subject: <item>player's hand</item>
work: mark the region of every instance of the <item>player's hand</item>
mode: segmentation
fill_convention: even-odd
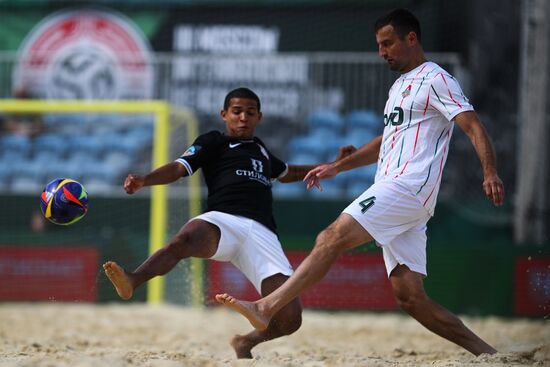
[[[488,199],[492,201],[495,206],[500,206],[504,203],[504,199],[505,195],[503,182],[496,173],[494,174],[488,175],[484,178],[483,185],[484,192]]]
[[[125,180],[124,185],[124,189],[128,194],[132,194],[136,192],[144,186],[145,181],[144,177],[136,174],[128,174],[128,175]]]
[[[331,178],[335,176],[338,172],[336,168],[334,168],[332,164],[323,164],[325,165],[320,165],[309,171],[304,178],[303,180],[308,185],[306,186],[309,191],[313,186],[318,187],[319,191],[323,191],[322,187],[320,184],[321,179]]]
[[[336,161],[340,160],[352,154],[356,151],[357,151],[357,148],[352,145],[346,145],[348,146],[344,146],[340,147],[336,158]]]

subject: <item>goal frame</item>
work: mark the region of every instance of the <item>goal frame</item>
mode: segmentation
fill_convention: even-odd
[[[168,103],[160,100],[133,100],[109,101],[59,100],[33,100],[1,99],[0,104],[0,112],[14,114],[37,113],[54,113],[58,114],[83,112],[88,113],[114,113],[137,114],[150,113],[154,115],[154,134],[152,148],[152,170],[167,163],[169,159],[170,132],[171,128],[170,118],[173,114],[178,122],[186,124],[187,131],[187,142],[190,146],[198,134],[198,122],[193,112],[189,110],[171,107]],[[156,185],[151,187],[150,227],[149,234],[149,253],[152,254],[163,247],[166,243],[168,203],[167,190],[166,185]],[[191,302],[195,307],[203,304],[202,299],[204,294],[203,285],[203,260],[192,258],[191,263],[192,274],[191,293]],[[201,211],[200,177],[192,174],[189,178],[189,218],[197,216]],[[151,304],[160,304],[164,299],[164,277],[155,277],[148,282],[147,295],[147,302]]]

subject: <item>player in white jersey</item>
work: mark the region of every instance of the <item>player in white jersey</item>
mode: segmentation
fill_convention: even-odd
[[[433,215],[443,167],[446,160],[454,123],[453,119],[460,113],[473,110],[472,106],[464,95],[457,81],[448,73],[438,65],[427,60],[412,70],[401,75],[390,89],[384,112],[384,122],[385,126],[379,155],[376,182],[387,179],[399,182],[415,195],[432,216]]]
[[[215,296],[219,302],[241,313],[258,329],[265,329],[276,312],[307,288],[321,280],[341,253],[374,239],[382,247],[385,264],[394,294],[399,306],[431,331],[459,345],[474,354],[495,353],[495,349],[472,332],[453,314],[430,299],[424,291],[423,280],[426,275],[426,224],[433,214],[454,123],[458,124],[472,141],[481,163],[484,177],[483,188],[487,197],[497,206],[503,205],[504,187],[497,173],[495,152],[491,141],[473,109],[454,78],[433,62],[426,61],[421,43],[420,25],[415,16],[407,10],[397,9],[382,17],[374,25],[380,56],[386,60],[392,70],[402,73],[391,88],[384,112],[384,133],[358,149],[347,147],[353,154],[335,163],[318,166],[309,172],[305,178],[309,189],[314,186],[320,187],[320,180],[333,177],[340,172],[377,162],[378,166],[374,184],[349,205],[337,219],[318,235],[314,249],[285,283],[271,294],[255,302],[245,302],[224,294]]]

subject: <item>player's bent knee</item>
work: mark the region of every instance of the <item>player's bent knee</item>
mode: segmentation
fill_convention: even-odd
[[[298,300],[295,300],[285,307],[278,312],[272,320],[272,321],[282,335],[289,335],[297,331],[301,327],[302,323],[302,308]]]
[[[295,314],[281,322],[280,323],[279,321],[277,326],[279,330],[282,335],[288,335],[292,334],[297,331],[301,327],[302,323],[302,317],[301,313],[295,313]]]
[[[425,306],[425,302],[427,298],[425,294],[400,293],[395,294],[395,298],[398,305],[401,309],[410,314],[414,313],[421,308]]]

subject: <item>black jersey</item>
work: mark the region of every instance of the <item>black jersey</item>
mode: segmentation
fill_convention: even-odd
[[[287,170],[287,165],[268,151],[262,141],[256,137],[246,140],[226,136],[218,131],[211,131],[198,137],[193,144],[177,161],[185,166],[190,175],[200,168],[202,168],[208,190],[207,211],[218,211],[243,216],[258,221],[276,233],[276,227],[272,212],[272,201],[271,180],[280,176]]]

